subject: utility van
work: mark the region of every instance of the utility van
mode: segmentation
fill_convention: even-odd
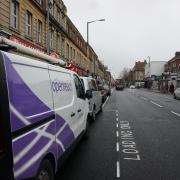
[[[14,179],[19,180],[33,178],[39,180],[54,180],[54,176],[59,166],[62,162],[64,158],[74,145],[86,131],[88,126],[87,124],[88,106],[86,99],[88,96],[85,92],[81,81],[77,74],[67,69],[44,62],[7,52],[0,51],[0,170],[0,180]]]
[[[98,112],[102,110],[102,98],[101,91],[98,90],[98,86],[97,85],[96,80],[90,77],[81,77],[81,79],[82,81],[86,92],[89,92],[91,94],[91,98],[88,99],[89,107],[89,116],[91,119],[91,120],[95,121],[96,117],[96,115]]]

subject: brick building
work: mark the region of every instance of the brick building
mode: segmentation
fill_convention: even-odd
[[[139,62],[135,62],[135,67],[134,65],[132,72],[133,70],[133,81],[136,82],[140,81],[144,81],[145,67],[145,63],[143,62],[137,61]]]
[[[88,72],[97,76],[104,77],[102,69],[103,64],[99,60],[97,55],[92,47],[88,45],[78,30],[70,19],[67,15],[67,9],[62,0],[0,0],[0,35],[9,39],[17,42],[23,45],[45,53],[56,54],[68,63],[71,63],[78,71],[84,72]],[[48,18],[48,14],[47,10],[49,6],[49,20]],[[101,69],[98,68],[101,67]]]

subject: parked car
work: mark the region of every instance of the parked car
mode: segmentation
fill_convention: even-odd
[[[107,90],[105,89],[103,85],[98,85],[98,89],[101,93],[102,99],[102,103],[104,103],[108,96]]]
[[[49,179],[54,180],[54,174],[57,170],[57,168],[64,160],[64,154],[69,151],[72,146],[77,143],[82,136],[86,131],[88,126],[87,115],[88,117],[88,104],[85,98],[89,98],[88,93],[84,94],[84,89],[81,81],[78,75],[72,71],[45,62],[41,59],[39,53],[37,57],[39,61],[34,59],[21,56],[6,52],[0,51],[0,108],[1,112],[0,141],[0,163],[2,164],[4,169],[0,171],[0,179],[14,179],[18,180],[27,179]]]
[[[100,91],[98,91],[98,87],[95,79],[88,77],[81,77],[82,83],[83,81],[84,87],[86,92],[89,91],[89,94],[90,92],[92,97],[88,99],[89,107],[89,114],[90,118],[94,121],[96,118],[96,114],[100,111],[102,110],[102,96]]]
[[[135,85],[130,85],[130,89],[135,89]]]
[[[174,92],[174,98],[176,99],[180,99],[180,88],[177,88]]]
[[[105,84],[103,86],[106,91],[107,91],[107,95],[110,96],[111,96],[111,87],[109,85]]]

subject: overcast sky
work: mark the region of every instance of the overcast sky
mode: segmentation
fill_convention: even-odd
[[[124,67],[133,68],[135,61],[142,61],[149,56],[151,57],[151,61],[167,61],[175,55],[175,51],[180,51],[180,0],[102,0],[64,0],[64,2],[67,7],[67,13],[77,28],[86,40],[86,22],[98,19],[105,18],[106,22],[98,22],[90,24],[89,35],[89,42],[97,54],[100,60],[104,62],[109,68],[114,76],[117,77]]]

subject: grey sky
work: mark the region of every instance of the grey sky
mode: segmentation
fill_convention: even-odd
[[[90,24],[89,41],[99,57],[105,64],[107,64],[113,75],[117,77],[120,71],[125,67],[132,68],[136,60],[143,60],[150,56],[152,61],[162,60],[166,61],[173,57],[175,52],[180,50],[180,13],[179,9],[180,5],[180,0],[103,0],[64,0],[64,2],[67,7],[68,14],[71,19],[85,39],[86,41],[86,22],[97,19],[105,18],[106,22],[98,22]]]

